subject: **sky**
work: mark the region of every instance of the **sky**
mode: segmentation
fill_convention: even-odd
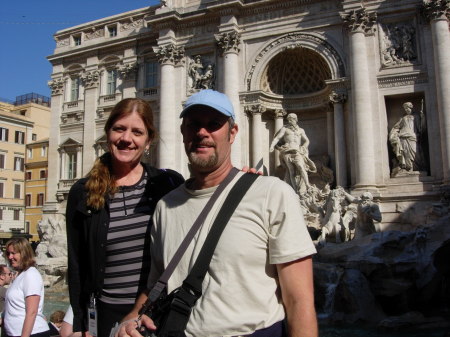
[[[50,90],[47,84],[51,76],[51,65],[46,57],[52,54],[56,46],[53,36],[57,31],[84,23],[124,12],[158,4],[159,0],[30,0],[0,0],[0,101],[15,101],[16,96],[33,92],[39,94],[50,97]]]

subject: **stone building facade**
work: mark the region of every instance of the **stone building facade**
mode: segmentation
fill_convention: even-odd
[[[183,103],[192,93],[205,88],[213,88],[228,94],[235,108],[240,131],[233,150],[234,166],[252,165],[271,175],[283,176],[278,154],[269,152],[270,143],[288,113],[295,113],[310,141],[309,154],[319,168],[317,175],[329,171],[327,183],[344,187],[356,195],[370,190],[380,204],[385,228],[408,229],[415,225],[412,218],[425,220],[433,203],[440,199],[440,188],[450,182],[450,65],[449,2],[444,0],[290,0],[286,1],[268,0],[166,0],[160,4],[97,20],[56,32],[54,53],[48,58],[53,67],[49,85],[52,91],[52,132],[50,136],[48,196],[45,211],[49,217],[64,213],[66,195],[73,182],[87,173],[98,155],[105,150],[104,122],[115,103],[126,97],[140,97],[151,102],[160,136],[152,149],[151,162],[159,167],[176,169],[186,177],[189,173],[179,130],[179,113]],[[427,129],[416,143],[422,148],[425,166],[401,174],[392,139],[399,134],[391,131],[402,116],[404,102],[412,102],[416,114],[422,111]],[[323,182],[325,178],[320,176],[315,179]]]

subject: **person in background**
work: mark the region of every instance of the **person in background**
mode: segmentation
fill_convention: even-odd
[[[59,336],[60,334],[60,329],[62,325],[65,314],[65,312],[61,310],[57,310],[50,315],[48,324],[50,331],[50,335],[53,336]]]
[[[82,332],[73,332],[73,311],[71,306],[69,304],[69,306],[63,319],[63,320],[60,331],[60,335],[61,337],[92,337],[89,332],[86,332],[84,336]]]
[[[259,177],[248,190],[231,217],[222,233],[204,279],[200,297],[192,308],[184,335],[191,337],[243,336],[262,337],[317,337],[318,331],[314,300],[312,257],[316,250],[307,230],[298,196],[289,185],[275,177]],[[192,177],[179,187],[161,199],[155,210],[151,235],[151,268],[148,285],[149,290],[156,283],[195,220],[217,187],[228,175],[233,168],[231,161],[231,148],[238,131],[232,104],[227,95],[211,90],[203,90],[193,95],[188,99],[180,116],[182,120],[181,129],[186,154],[189,159]],[[167,284],[167,289],[169,293],[180,286],[192,267],[204,243],[218,210],[232,187],[227,186],[214,205],[205,221],[179,262]],[[124,318],[116,333],[120,337],[141,336],[137,329],[144,325],[151,330],[157,329],[152,320],[144,314],[139,320],[138,312],[147,299],[148,290],[140,295],[132,312]],[[232,181],[236,181],[243,173],[239,173]],[[283,322],[287,319],[287,335]]]
[[[4,264],[0,264],[0,324],[1,328],[0,332],[0,336],[3,336],[3,313],[4,307],[7,288],[5,286],[10,284],[12,280],[13,274],[9,268],[5,265]]]
[[[150,220],[157,202],[161,197],[181,184],[185,180],[176,171],[157,169],[142,162],[143,156],[148,154],[152,142],[156,137],[152,111],[147,101],[136,98],[128,98],[119,102],[112,110],[104,127],[109,151],[97,159],[88,175],[75,183],[69,193],[66,210],[66,217],[68,248],[68,280],[70,300],[73,311],[73,332],[88,332],[88,307],[95,299],[97,312],[96,335],[100,337],[108,337],[113,326],[123,318],[132,308],[137,296],[145,287],[150,268],[149,244]]]
[[[44,296],[44,291],[43,280],[38,270],[34,267],[35,263],[35,254],[29,242],[24,238],[13,238],[6,243],[6,256],[11,267],[15,269],[18,273],[14,281],[9,287],[6,293],[4,313],[4,325],[6,336],[37,337],[50,337],[48,324],[43,314]]]

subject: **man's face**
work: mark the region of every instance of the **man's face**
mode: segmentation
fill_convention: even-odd
[[[205,106],[198,106],[187,113],[184,118],[181,128],[185,150],[191,164],[192,169],[201,172],[210,172],[218,168],[225,162],[230,159],[231,149],[231,145],[234,141],[236,134],[238,130],[236,124],[230,129],[227,117],[215,110]]]
[[[1,274],[2,279],[4,280],[4,284],[10,284],[12,279],[12,273],[10,269],[8,268],[4,268],[2,273]]]

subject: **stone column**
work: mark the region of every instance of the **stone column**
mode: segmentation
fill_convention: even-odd
[[[350,53],[349,57],[351,72],[352,95],[353,105],[352,113],[354,122],[355,162],[355,188],[363,188],[375,185],[374,145],[373,122],[370,86],[367,46],[366,48],[366,34],[372,33],[372,28],[377,15],[367,13],[365,9],[360,9],[351,11],[343,17],[344,22],[349,29],[350,33]]]
[[[58,183],[60,178],[60,169],[61,161],[59,157],[60,128],[62,108],[64,103],[64,88],[65,80],[61,77],[49,81],[48,84],[51,90],[51,115],[49,139],[48,162],[48,177],[46,198],[46,202],[44,207],[44,211],[53,212],[57,210],[57,197],[56,195],[58,187]]]
[[[282,109],[278,109],[273,112],[274,117],[274,136],[283,126],[283,119],[287,114],[286,110]],[[281,165],[280,156],[279,150],[275,149],[274,152],[274,157],[275,169]]]
[[[346,94],[333,91],[330,95],[330,100],[333,105],[334,109],[334,148],[336,184],[339,186],[346,187],[347,185],[346,156],[346,142],[345,135],[344,118],[344,114],[343,105],[347,98]]]
[[[236,118],[236,122],[240,127],[241,116],[239,96],[239,82],[241,78],[239,74],[239,61],[238,56],[239,52],[240,36],[237,31],[233,29],[232,31],[222,33],[216,36],[217,44],[223,57],[223,91],[230,99],[234,108]],[[232,155],[232,164],[240,168],[242,166],[241,147],[241,138],[238,133],[233,146]],[[230,21],[235,22],[235,17],[230,18],[226,18]]]
[[[252,120],[251,137],[251,166],[259,170],[263,170],[263,152],[261,130],[262,124],[262,120],[261,115],[265,110],[263,106],[257,105],[253,105],[246,108],[249,115],[251,115]]]
[[[450,10],[449,2],[444,0],[431,0],[423,2],[423,12],[425,16],[430,22],[432,38],[437,94],[437,104],[439,113],[443,167],[443,174],[444,184],[450,183],[450,34],[449,30]]]
[[[179,62],[184,55],[184,49],[171,43],[154,49],[161,63],[160,82],[160,103],[159,126],[158,160],[157,165],[161,168],[175,168],[175,164],[174,147],[176,143],[176,133],[179,132],[178,125],[177,107],[174,97],[177,97],[175,90],[175,64]]]
[[[83,143],[82,154],[77,148],[77,178],[85,176],[91,169],[96,158],[93,148],[95,143],[96,133],[95,126],[95,122],[97,111],[99,92],[98,93],[100,82],[100,73],[97,69],[85,72],[81,78],[83,82],[85,90],[84,95],[84,107],[85,105],[83,120],[84,129],[83,136]]]

